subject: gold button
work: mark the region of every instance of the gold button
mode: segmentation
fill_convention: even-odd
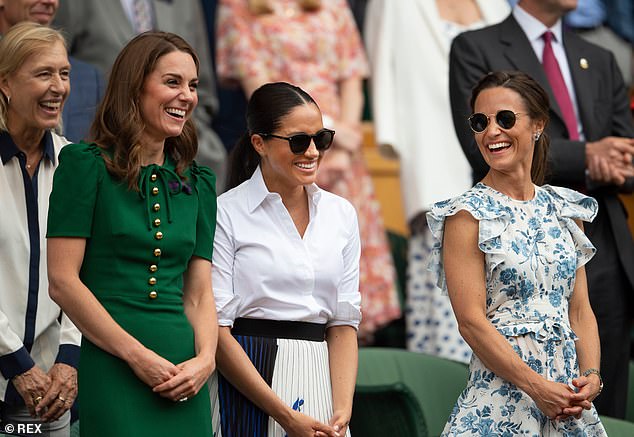
[[[160,205],[159,203],[155,203],[153,206],[153,210],[155,211],[159,211],[160,209]]]
[[[151,285],[155,285],[157,283],[157,279],[154,277],[150,277],[148,281],[148,284]]]
[[[161,249],[157,248],[155,249],[154,249],[153,253],[155,257],[160,257],[162,252],[161,253]]]
[[[156,299],[158,297],[158,293],[155,291],[153,290],[149,292],[148,297],[151,299]]]
[[[158,187],[153,187],[152,190],[152,194],[156,196],[157,194],[158,196],[159,191]]]
[[[156,272],[158,269],[157,265],[153,264],[154,265],[150,265],[149,268],[150,272]]]
[[[157,217],[154,221],[154,226],[156,227],[160,226],[161,222],[162,221],[158,218]]]
[[[156,174],[152,174],[151,177],[151,181],[155,181],[157,180],[157,176]]]
[[[163,238],[163,233],[159,231],[155,233],[155,239],[160,240]]]

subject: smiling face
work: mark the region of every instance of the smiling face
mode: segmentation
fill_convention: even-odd
[[[17,70],[0,80],[0,85],[4,94],[10,98],[7,115],[7,123],[10,133],[20,135],[24,133],[54,128],[59,124],[64,103],[70,91],[70,84],[69,80],[70,66],[65,47],[61,41],[57,41],[50,46],[34,52]]]
[[[545,123],[531,120],[521,96],[516,92],[507,88],[499,87],[484,89],[477,97],[474,107],[474,112],[480,112],[489,116],[489,123],[486,129],[481,133],[476,133],[475,138],[481,153],[488,165],[494,170],[509,173],[519,170],[530,173],[534,149],[534,134],[542,131]],[[510,110],[518,115],[514,126],[509,129],[502,129],[495,120],[495,115],[502,110]]]
[[[0,5],[3,4],[2,14],[0,14],[0,21],[2,28],[8,30],[8,28],[18,23],[25,21],[35,22],[44,25],[48,25],[52,22],[59,5],[59,0],[0,0]]]
[[[149,74],[145,80],[140,97],[140,114],[145,124],[145,128],[142,134],[142,142],[150,144],[159,142],[163,143],[166,138],[180,136],[186,121],[191,117],[192,113],[198,102],[197,90],[198,80],[196,66],[192,57],[187,53],[180,51],[173,51],[163,56],[159,59],[153,72]]]
[[[252,135],[252,143],[261,157],[262,172],[268,189],[275,192],[285,192],[311,184],[315,182],[319,165],[322,155],[317,149],[312,139],[308,149],[302,154],[293,154],[287,140],[271,137],[264,139],[258,135]],[[321,113],[317,106],[311,103],[307,103],[296,107],[280,120],[280,127],[273,134],[288,137],[296,134],[305,133],[313,135],[323,128],[322,117]]]

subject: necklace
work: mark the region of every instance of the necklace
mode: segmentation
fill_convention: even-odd
[[[43,152],[39,151],[41,152],[38,152],[35,159],[30,163],[29,162],[28,156],[29,155],[25,156],[26,165],[25,163],[26,168],[30,170],[32,168],[40,161],[43,155]]]

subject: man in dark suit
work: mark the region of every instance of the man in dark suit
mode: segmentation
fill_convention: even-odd
[[[549,183],[584,191],[599,201],[599,212],[594,222],[586,226],[586,232],[599,252],[587,266],[588,283],[591,303],[597,318],[601,342],[601,372],[606,387],[594,403],[601,414],[624,418],[626,401],[634,282],[634,243],[628,228],[625,211],[617,195],[619,191],[630,192],[634,190],[634,169],[631,162],[634,151],[634,128],[628,104],[627,90],[612,54],[563,29],[560,17],[577,6],[577,0],[521,0],[510,16],[499,24],[459,35],[453,42],[450,57],[450,94],[455,128],[463,149],[473,169],[475,182],[481,179],[489,169],[479,153],[466,119],[470,114],[469,99],[472,87],[487,72],[498,70],[520,70],[532,76],[547,90],[551,100],[550,122],[546,130],[551,139]],[[563,111],[542,65],[542,59],[546,42],[542,35],[548,30],[555,34],[551,43],[568,96],[568,111]],[[563,84],[560,80],[557,94],[560,98]]]
[[[63,135],[71,141],[77,142],[86,137],[89,131],[96,109],[104,92],[104,81],[101,72],[95,66],[70,57],[71,69],[70,81],[71,85],[71,92],[64,106],[63,115]],[[57,11],[59,4],[59,0],[0,0],[0,35],[6,33],[11,26],[23,21],[30,21],[49,26]]]

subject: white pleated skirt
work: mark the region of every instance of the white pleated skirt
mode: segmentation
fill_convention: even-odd
[[[240,343],[256,368],[275,393],[290,407],[323,423],[328,424],[333,414],[328,348],[325,341],[320,342],[304,340],[256,337],[243,335],[235,335],[236,340]],[[221,375],[215,372],[210,383],[212,402],[214,437],[286,437],[286,431],[274,420],[248,400]],[[346,435],[350,436],[349,430]]]

